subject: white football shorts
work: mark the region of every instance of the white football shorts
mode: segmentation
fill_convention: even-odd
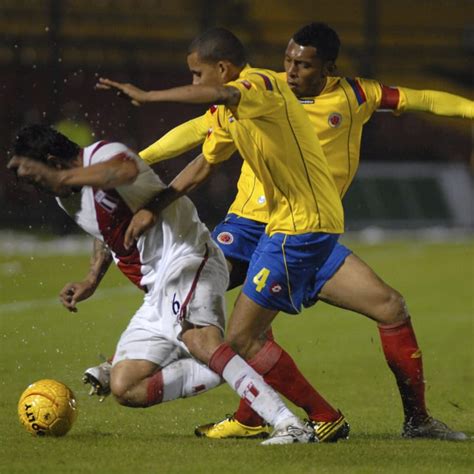
[[[120,337],[113,360],[113,365],[123,360],[138,359],[150,361],[162,367],[180,358],[192,357],[187,348],[180,338],[182,323],[186,321],[197,326],[217,326],[224,335],[225,321],[225,294],[228,284],[228,272],[224,257],[220,249],[212,243],[206,245],[206,255],[188,255],[174,261],[172,267],[168,269],[167,275],[160,279],[159,287],[150,288],[142,305],[132,318],[128,326]]]

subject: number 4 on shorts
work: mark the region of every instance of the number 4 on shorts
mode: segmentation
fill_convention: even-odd
[[[270,273],[270,270],[264,267],[255,275],[255,276],[252,281],[256,286],[256,291],[260,293],[265,286],[267,280]]]

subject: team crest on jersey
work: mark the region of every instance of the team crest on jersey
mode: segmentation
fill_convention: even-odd
[[[328,118],[328,122],[329,126],[333,128],[337,128],[341,125],[342,119],[342,115],[338,113],[331,113]]]
[[[266,201],[266,199],[264,195],[262,195],[258,198],[257,202],[260,204],[264,204]]]
[[[116,209],[118,205],[119,201],[119,200],[109,195],[102,190],[98,190],[95,194],[94,198],[97,203],[107,212],[109,213],[113,213]]]
[[[218,242],[224,245],[229,245],[233,243],[234,239],[233,235],[229,232],[227,232],[226,231],[218,234],[217,239]]]
[[[281,292],[283,288],[282,287],[278,282],[275,282],[271,284],[270,288],[270,292],[273,294],[277,294]]]

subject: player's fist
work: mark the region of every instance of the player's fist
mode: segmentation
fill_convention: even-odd
[[[64,286],[59,295],[60,300],[64,307],[71,312],[78,312],[76,305],[77,303],[86,299],[90,297],[95,292],[96,286],[89,281],[85,280],[84,281],[78,282],[68,283]]]
[[[149,229],[156,223],[157,217],[154,213],[147,209],[141,209],[134,215],[125,233],[124,240],[124,247],[128,250],[141,235]]]

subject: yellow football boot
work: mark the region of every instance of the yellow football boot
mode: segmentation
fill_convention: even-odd
[[[246,438],[250,439],[261,438],[267,438],[273,429],[268,425],[263,425],[255,427],[246,426],[242,424],[233,417],[235,416],[228,416],[219,422],[202,425],[196,427],[194,432],[197,437],[205,437],[213,439],[238,438]]]
[[[330,422],[319,422],[310,420],[306,423],[313,428],[316,438],[316,442],[336,442],[340,439],[348,439],[349,437],[350,427],[345,418],[341,413],[341,415],[337,420]]]

